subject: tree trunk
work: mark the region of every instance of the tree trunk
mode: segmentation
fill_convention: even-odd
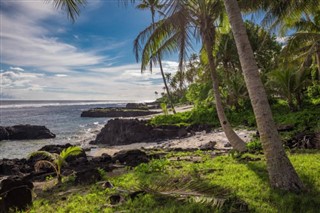
[[[213,85],[214,96],[215,98],[216,108],[219,120],[220,123],[227,138],[234,149],[240,152],[243,152],[247,150],[245,142],[234,132],[225,114],[221,99],[219,88],[219,85],[218,76],[216,72],[215,62],[212,53],[214,45],[214,35],[211,37],[207,35],[203,35],[203,40],[207,52],[210,69],[211,76]],[[210,32],[212,33],[214,34],[214,32]]]
[[[257,123],[261,141],[266,159],[268,172],[271,186],[279,189],[298,192],[304,189],[304,186],[287,156],[284,149],[275,125],[265,91],[259,75],[258,67],[254,58],[253,53],[241,15],[237,0],[224,0],[224,2],[230,22],[237,48],[246,84],[249,94]]]
[[[160,70],[163,80],[163,82],[164,82],[168,97],[173,113],[176,114],[176,113],[173,103],[171,93],[170,94],[169,90],[165,77],[163,69],[161,60],[160,55],[158,55],[158,59]]]

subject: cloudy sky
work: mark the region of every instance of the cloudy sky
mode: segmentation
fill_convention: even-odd
[[[132,49],[134,37],[150,23],[150,16],[149,11],[139,11],[130,4],[127,8],[119,7],[117,0],[90,0],[86,6],[81,11],[80,17],[73,23],[68,19],[65,13],[54,8],[50,1],[40,0],[0,0],[0,41],[1,67],[0,82],[1,86],[0,99],[45,100],[155,100],[155,91],[162,92],[163,87],[160,73],[156,68],[153,73],[146,72],[142,74],[139,69],[140,65],[136,63]],[[174,72],[177,68],[177,63],[171,58],[164,59],[164,66],[165,72]]]

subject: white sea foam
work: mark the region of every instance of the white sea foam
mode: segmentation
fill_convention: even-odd
[[[126,103],[131,102],[129,101],[111,101],[113,100],[107,101],[78,101],[80,102],[74,101],[49,101],[33,101],[6,101],[0,100],[0,108],[22,108],[39,107],[58,106],[67,106],[78,105],[76,106],[85,105],[92,105],[109,104],[113,104],[117,106],[120,106],[125,104]]]

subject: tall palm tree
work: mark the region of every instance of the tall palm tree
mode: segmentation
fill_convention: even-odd
[[[242,152],[246,150],[246,146],[242,139],[234,132],[225,114],[221,99],[219,88],[219,81],[216,69],[215,60],[213,56],[213,52],[215,44],[216,29],[215,25],[219,22],[222,23],[224,17],[221,13],[223,10],[223,5],[221,1],[209,0],[182,0],[170,1],[170,5],[167,9],[168,16],[162,20],[156,22],[153,26],[146,29],[139,34],[135,42],[135,48],[137,55],[139,55],[141,43],[145,43],[141,54],[142,67],[146,66],[154,55],[174,52],[178,50],[179,54],[180,66],[182,65],[189,49],[191,48],[192,40],[191,40],[194,36],[198,39],[202,39],[203,44],[208,60],[208,66],[210,70],[213,86],[216,107],[220,123],[228,139],[235,150]]]
[[[272,116],[266,93],[260,78],[257,64],[256,63],[243,21],[237,0],[224,0],[224,2],[236,43],[242,69],[256,119],[261,141],[266,159],[268,172],[271,186],[277,188],[289,191],[296,191],[298,192],[305,188],[286,154],[274,122]]]
[[[142,0],[140,4],[137,5],[137,8],[142,9],[149,9],[151,12],[152,26],[154,25],[155,21],[155,15],[157,11],[161,11],[164,5],[159,2],[161,1],[157,0]],[[174,114],[176,113],[172,99],[172,95],[171,94],[165,77],[165,73],[164,73],[160,55],[157,55],[156,57],[157,63],[159,63],[160,70],[162,77],[166,90],[169,102],[170,102],[171,107]],[[150,61],[150,67],[152,70],[152,61]],[[143,69],[140,70],[143,71]]]

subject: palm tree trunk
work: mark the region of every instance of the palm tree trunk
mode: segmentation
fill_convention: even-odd
[[[173,113],[176,114],[176,112],[173,104],[172,97],[167,84],[164,73],[161,60],[160,56],[158,54],[158,59],[160,70],[163,80],[163,82],[164,82],[168,97]]]
[[[225,5],[233,34],[235,39],[241,64],[242,69],[256,119],[261,141],[266,159],[268,172],[271,186],[279,189],[298,192],[304,189],[304,186],[287,156],[284,149],[275,125],[265,91],[259,75],[258,67],[256,63],[243,21],[237,0],[224,0]]]
[[[163,80],[166,90],[169,102],[170,102],[171,107],[174,114],[176,114],[176,113],[173,102],[171,94],[168,87],[166,79],[164,73],[162,64],[160,55],[157,55],[157,59],[159,64],[160,70]],[[155,20],[154,19],[155,15],[155,11],[153,7],[151,7],[151,11],[152,21],[153,29],[154,27]]]
[[[219,121],[227,138],[234,149],[240,152],[243,152],[247,150],[245,142],[234,132],[225,114],[221,99],[219,88],[219,85],[218,76],[216,72],[216,68],[214,59],[212,53],[214,45],[214,35],[211,37],[207,35],[204,35],[203,38],[208,57],[209,64],[210,68],[214,94],[217,113],[218,115]]]

